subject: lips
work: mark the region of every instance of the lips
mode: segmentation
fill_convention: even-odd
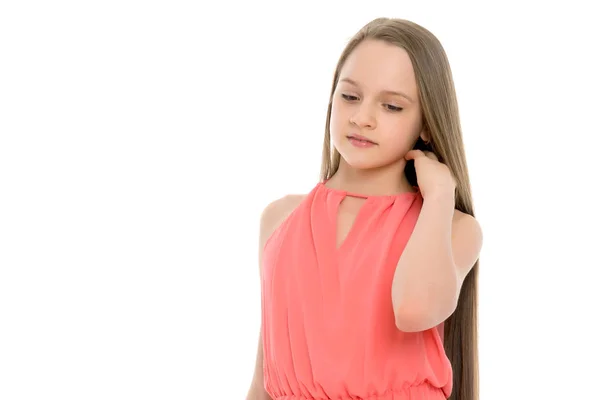
[[[377,144],[377,143],[361,135],[356,134],[352,134],[347,136],[348,138],[352,138],[358,140],[363,141],[368,143]]]

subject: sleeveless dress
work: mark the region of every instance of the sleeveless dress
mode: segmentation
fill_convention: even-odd
[[[263,272],[261,277],[262,307],[263,367],[265,389],[274,400],[334,399],[339,400],[418,400],[441,399],[449,397],[452,389],[452,369],[443,347],[443,324],[422,332],[402,332],[396,327],[391,297],[392,281],[396,265],[416,223],[423,201],[420,192],[383,196],[365,196],[327,187],[324,182],[319,182],[266,241],[263,251]],[[336,239],[338,207],[346,196],[361,197],[365,199],[346,237],[339,247]]]

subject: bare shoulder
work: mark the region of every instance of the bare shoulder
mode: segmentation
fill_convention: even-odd
[[[452,246],[455,262],[463,280],[479,257],[482,246],[483,238],[482,230],[480,224],[472,215],[456,210],[455,209],[452,224]]]
[[[453,231],[464,233],[468,233],[477,236],[481,236],[482,234],[481,228],[479,222],[471,215],[463,212],[459,210],[455,209],[453,216]]]
[[[263,210],[260,217],[261,233],[265,233],[266,235],[265,239],[286,219],[301,202],[305,197],[307,195],[295,194],[288,194],[269,203]]]
[[[274,200],[267,204],[263,210],[260,217],[260,247],[261,253],[263,247],[267,240],[279,226],[300,204],[307,195],[301,194],[289,194]]]

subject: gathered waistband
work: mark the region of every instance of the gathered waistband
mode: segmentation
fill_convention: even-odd
[[[332,397],[313,397],[301,395],[286,395],[273,397],[274,400],[328,400],[332,399],[339,400],[446,400],[446,396],[441,388],[435,388],[429,385],[419,385],[410,387],[403,390],[391,390],[378,394],[363,396],[354,394],[352,395],[345,394],[341,395],[336,395]]]

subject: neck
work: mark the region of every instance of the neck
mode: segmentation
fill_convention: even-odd
[[[381,167],[369,169],[360,169],[354,168],[347,164],[342,157],[340,159],[340,164],[338,169],[328,182],[327,186],[334,188],[367,195],[390,195],[407,192],[414,192],[404,172],[407,161],[403,159],[393,164]]]

